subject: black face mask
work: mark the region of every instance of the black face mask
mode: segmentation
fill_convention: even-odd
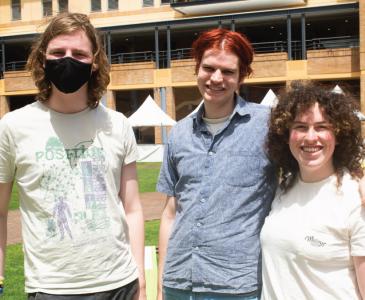
[[[66,93],[73,93],[79,89],[89,80],[91,76],[91,72],[92,64],[84,63],[70,57],[65,57],[58,59],[46,60],[45,67],[45,74],[46,78],[52,82],[61,92]]]

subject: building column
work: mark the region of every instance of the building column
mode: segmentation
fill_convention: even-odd
[[[159,49],[159,28],[157,27],[155,27],[154,35],[155,39],[155,59],[156,69],[158,69],[160,68],[160,64]]]
[[[301,58],[302,60],[306,60],[307,58],[306,38],[306,19],[305,14],[302,14],[301,17],[301,53]]]
[[[288,60],[292,60],[292,24],[291,15],[287,15],[287,44]]]
[[[175,99],[174,98],[173,88],[171,87],[165,87],[166,110],[165,113],[169,115],[171,118],[176,119]],[[155,127],[155,144],[161,144],[163,143],[162,138],[162,132],[161,127]],[[159,106],[161,107],[161,99],[160,88],[154,88],[154,99]],[[166,129],[167,134],[168,134],[171,128],[170,127],[166,127],[167,131]]]
[[[155,139],[155,144],[162,144],[162,134],[161,127],[154,127]],[[160,96],[159,88],[154,88],[153,91],[154,95],[153,97],[156,103],[161,107],[161,103]]]
[[[360,72],[361,76],[360,77],[360,100],[361,110],[365,115],[365,2],[363,1],[359,1],[359,23],[360,29],[359,27],[360,41]],[[362,135],[364,139],[365,137],[365,122],[362,122]]]
[[[8,97],[6,96],[0,96],[0,118],[2,118],[6,113],[10,111],[9,102]]]
[[[175,120],[176,120],[176,114],[175,101],[173,89],[172,87],[166,87],[166,112],[169,116]]]
[[[107,90],[106,95],[105,93],[106,101],[105,105],[109,108],[113,110],[116,110],[116,100],[115,91],[111,90]]]

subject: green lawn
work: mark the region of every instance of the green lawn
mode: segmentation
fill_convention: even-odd
[[[137,169],[139,185],[139,189],[141,193],[148,192],[154,192],[155,190],[161,163],[138,163],[137,165]]]
[[[5,293],[0,298],[2,300],[25,300],[26,296],[24,292],[23,257],[22,247],[21,243],[16,245],[11,245],[7,247],[7,252],[5,268]],[[138,163],[137,168],[140,192],[154,192],[160,167],[160,163]],[[158,245],[158,234],[160,221],[157,220],[145,222],[145,245]],[[17,190],[16,186],[14,185],[11,202],[9,208],[12,209],[17,209],[19,205],[18,203]]]
[[[24,292],[23,257],[22,246],[20,243],[15,245],[11,245],[7,247],[7,252],[5,270],[5,275],[6,279],[5,284],[5,292],[3,296],[0,296],[0,300],[25,300],[26,296]],[[158,245],[158,233],[160,221],[158,220],[145,222],[145,245]]]
[[[154,192],[156,185],[161,164],[162,163],[137,163],[137,170],[139,185],[139,189],[141,193],[148,192]],[[9,210],[14,210],[19,208],[18,193],[16,184],[14,184],[10,202],[9,206]]]

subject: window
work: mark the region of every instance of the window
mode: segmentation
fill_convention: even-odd
[[[20,0],[12,0],[11,2],[12,16],[12,20],[20,20],[21,18],[21,5]]]
[[[108,0],[108,10],[117,10],[118,8],[118,0]]]
[[[59,13],[60,12],[67,12],[68,10],[68,0],[58,0]]]
[[[91,0],[91,11],[94,12],[101,11],[101,0]]]
[[[43,7],[43,17],[51,16],[52,14],[52,0],[44,0],[42,1]]]
[[[143,7],[153,7],[154,5],[153,0],[143,0]]]

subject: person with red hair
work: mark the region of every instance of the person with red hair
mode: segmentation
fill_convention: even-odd
[[[274,169],[265,152],[264,147],[270,110],[265,106],[247,102],[237,94],[240,84],[252,71],[253,49],[246,37],[239,33],[221,29],[214,29],[201,34],[193,45],[193,55],[196,61],[197,84],[203,99],[203,104],[197,112],[183,119],[172,129],[166,146],[157,189],[168,196],[161,219],[159,243],[159,286],[158,299],[173,300],[197,299],[202,300],[259,300],[261,286],[259,233],[264,219],[268,213],[277,185]]]

